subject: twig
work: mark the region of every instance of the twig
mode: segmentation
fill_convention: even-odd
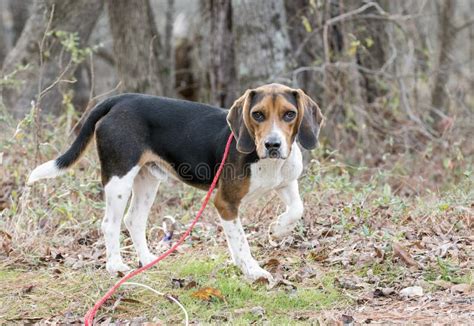
[[[51,8],[51,13],[44,33],[41,41],[39,45],[40,57],[40,64],[38,80],[38,94],[36,100],[36,102],[32,101],[32,114],[34,134],[35,149],[34,160],[36,166],[38,162],[39,150],[39,142],[41,131],[41,127],[39,119],[39,109],[41,100],[41,96],[42,82],[44,70],[44,62],[43,57],[44,45],[50,29],[54,15],[55,5],[53,4]]]
[[[99,48],[96,53],[98,57],[99,57],[107,63],[112,66],[115,66],[116,62],[116,61],[113,55],[108,51],[102,48]]]
[[[256,220],[260,220],[262,216],[264,211],[267,207],[276,197],[276,195],[273,195],[265,204],[262,208],[257,215],[257,216]]]
[[[467,28],[474,24],[474,20],[469,20],[471,21],[468,21],[461,25],[457,27],[454,27],[454,30],[456,33],[460,31],[465,28]]]
[[[87,107],[84,112],[83,112],[81,117],[71,129],[71,131],[68,136],[70,137],[77,130],[89,113],[94,107],[91,103],[95,102],[98,98],[102,97],[114,92],[118,89],[120,88],[122,82],[120,80],[118,83],[113,89],[95,96],[89,100]]]
[[[387,16],[387,14],[377,3],[371,2],[359,8],[341,15],[332,18],[326,21],[324,25],[323,32],[324,51],[325,57],[325,61],[326,63],[330,62],[329,45],[328,36],[328,32],[329,26],[342,21],[354,15],[356,15],[374,6],[382,15]]]
[[[189,324],[189,319],[188,314],[186,310],[182,304],[175,298],[173,296],[162,293],[146,285],[140,283],[132,282],[126,282],[122,284],[125,285],[137,286],[142,287],[151,291],[158,295],[162,296],[172,301],[178,305],[184,313],[185,315],[185,325],[188,326]]]
[[[40,70],[38,84],[38,96],[36,102],[37,106],[38,104],[39,106],[40,100],[39,94],[41,93],[42,83],[43,71],[44,67],[43,54],[44,44],[46,40],[47,35],[51,27],[52,22],[54,15],[55,8],[55,4],[53,4],[51,8],[51,11],[47,26],[44,33],[41,41],[39,46],[40,56]]]
[[[90,63],[90,82],[91,84],[90,89],[89,98],[88,102],[90,103],[93,97],[95,85],[95,74],[94,69],[93,54],[91,51],[89,55]]]
[[[399,77],[398,82],[400,90],[400,101],[410,119],[420,126],[420,129],[421,133],[431,140],[434,141],[435,139],[430,132],[427,131],[426,127],[423,122],[419,119],[419,117],[414,114],[409,103],[407,96],[406,88],[404,82],[401,77],[400,79]]]
[[[64,69],[55,81],[47,87],[42,91],[40,93],[38,97],[37,106],[38,106],[41,100],[46,94],[48,92],[53,88],[59,83],[62,82],[70,83],[74,83],[77,81],[75,80],[63,80],[62,77],[68,72],[70,67],[72,63],[72,57]]]
[[[111,90],[105,92],[98,95],[97,95],[90,100],[93,101],[94,101],[101,97],[108,95],[116,91],[121,87],[122,83],[122,81],[119,81],[115,87]]]

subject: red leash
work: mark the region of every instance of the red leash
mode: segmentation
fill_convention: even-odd
[[[128,280],[153,266],[176,250],[178,246],[182,244],[189,235],[201,216],[208,203],[212,193],[216,185],[223,168],[228,155],[231,143],[234,135],[231,133],[228,139],[222,159],[221,163],[217,171],[210,187],[207,193],[203,203],[195,218],[190,226],[177,242],[173,246],[160,256],[153,261],[129,273],[122,278],[99,300],[95,304],[86,314],[84,318],[86,326],[92,326],[94,318],[98,310],[104,303],[108,299],[113,295],[120,286]]]

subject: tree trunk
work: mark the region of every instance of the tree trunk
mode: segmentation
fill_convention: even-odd
[[[83,48],[86,43],[103,7],[102,1],[92,0],[36,0],[31,14],[17,43],[5,60],[2,71],[4,75],[12,74],[11,80],[18,81],[13,86],[4,88],[2,92],[4,103],[13,116],[21,117],[31,109],[31,101],[35,100],[45,112],[57,113],[61,111],[61,105],[62,97],[59,89],[64,80],[70,80],[80,60],[76,57],[71,56],[71,51],[61,45],[61,37],[56,33],[49,33],[61,31],[68,33],[75,33],[79,39],[78,48]],[[21,65],[25,68],[17,70]]]
[[[5,32],[5,27],[0,21],[0,66],[1,66],[7,54],[8,47],[7,44]]]
[[[168,0],[167,5],[166,14],[165,35],[163,47],[164,53],[164,66],[167,67],[166,75],[163,78],[163,95],[170,97],[174,97],[175,93],[175,51],[173,41],[173,28],[175,13],[175,0]]]
[[[163,75],[165,72],[160,62],[160,51],[161,45],[159,33],[158,34],[149,0],[138,0],[134,1],[124,0],[107,0],[110,27],[113,39],[113,46],[117,69],[119,77],[122,83],[122,91],[146,93],[156,95],[164,94],[161,79],[166,80]]]
[[[365,90],[361,86],[362,77],[356,65],[356,51],[352,50],[351,37],[348,32],[356,30],[357,22],[343,20],[329,26],[327,44],[329,48],[324,51],[331,55],[325,58],[324,77],[324,107],[327,114],[327,126],[325,129],[332,134],[331,142],[334,146],[338,147],[343,144],[342,139],[343,135],[348,132],[354,133],[354,137],[350,137],[353,143],[345,142],[344,146],[352,147],[358,140],[368,146],[370,142],[365,125],[366,124],[363,112],[365,109]],[[330,0],[326,2],[324,23],[333,18],[338,17],[354,9],[359,7],[359,1],[350,3],[351,7],[347,9],[342,1]],[[357,127],[347,130],[347,125],[352,125]]]
[[[291,44],[292,59],[290,63],[292,72],[292,86],[303,89],[308,94],[320,103],[324,89],[322,81],[322,71],[317,67],[323,60],[322,27],[323,20],[322,9],[323,4],[317,4],[312,0],[285,0],[285,5],[288,24],[288,33],[290,38]]]
[[[211,102],[215,105],[226,108],[230,108],[237,95],[238,90],[235,65],[235,59],[234,38],[232,32],[232,7],[231,0],[210,0],[210,24],[212,33],[209,33],[209,41],[211,45],[210,70]]]
[[[435,129],[439,129],[437,125],[442,117],[437,111],[438,110],[442,113],[447,113],[448,110],[449,98],[445,88],[449,78],[449,70],[447,66],[449,64],[450,60],[449,56],[452,51],[455,38],[455,34],[453,30],[452,19],[454,15],[455,5],[454,1],[439,1],[441,2],[438,8],[438,20],[439,40],[437,70],[434,79],[434,85],[431,94],[431,103],[432,109],[430,113]]]
[[[27,21],[29,16],[29,10],[32,4],[32,0],[9,0],[9,9],[12,19],[13,23],[12,36],[12,43],[14,46],[17,40],[18,40]]]
[[[197,21],[193,21],[192,14],[178,14],[174,22],[173,27],[174,58],[175,78],[174,82],[175,88],[175,93],[186,100],[209,102],[209,98],[200,98],[200,93],[206,84],[200,82],[202,77],[210,70],[206,68],[206,64],[201,64],[204,60],[200,60],[203,56],[199,55],[205,45],[207,45],[207,40],[202,41],[205,30],[202,26],[207,26],[205,16],[209,12],[202,10],[205,5],[204,0],[201,0],[198,5],[199,9],[194,17],[198,17]],[[209,58],[209,55],[203,58]]]
[[[236,56],[238,67],[238,73],[240,81],[240,87],[244,89],[257,86],[263,83],[281,81],[287,71],[288,63],[288,57],[291,47],[286,26],[286,16],[284,2],[283,0],[269,0],[263,1],[241,0],[233,0],[232,5],[233,10],[234,34],[236,37]]]
[[[387,40],[390,39],[386,30],[387,21],[375,18],[376,17],[382,17],[376,8],[372,7],[363,12],[365,14],[372,15],[374,18],[363,20],[356,20],[354,24],[354,33],[359,43],[356,54],[356,61],[358,65],[373,71],[379,71],[386,63],[389,56],[387,52],[389,48]],[[372,103],[378,98],[386,94],[388,90],[383,85],[379,77],[364,70],[358,69],[363,79],[363,85],[365,89],[366,103]],[[387,11],[388,5],[385,0],[376,0],[380,7]],[[361,1],[359,7],[365,3]]]

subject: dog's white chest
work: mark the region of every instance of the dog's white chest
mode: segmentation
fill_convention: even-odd
[[[293,144],[291,154],[286,160],[276,159],[265,159],[251,165],[251,174],[249,191],[243,199],[244,202],[253,200],[275,189],[285,186],[290,182],[297,179],[300,175],[303,168],[301,152],[297,144]]]

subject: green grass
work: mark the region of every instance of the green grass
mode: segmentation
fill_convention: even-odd
[[[350,299],[343,295],[334,285],[334,275],[329,274],[320,279],[315,279],[313,284],[291,290],[279,287],[270,290],[264,285],[249,284],[243,280],[240,271],[226,263],[224,255],[220,254],[216,259],[186,255],[169,259],[141,276],[136,277],[133,281],[151,286],[157,290],[177,297],[189,313],[191,320],[211,323],[220,320],[242,325],[262,319],[277,323],[292,324],[293,316],[299,312],[316,312],[326,308],[343,307],[350,303]],[[1,270],[0,277],[0,318],[5,321],[47,319],[52,316],[72,313],[77,319],[115,282],[105,272],[90,269],[74,271],[61,267],[52,269],[41,269],[33,271],[24,271],[11,269]],[[121,297],[122,302],[112,311],[108,310],[113,303],[108,301],[98,316],[105,313],[109,316],[119,319],[129,319],[135,317],[157,318],[167,323],[178,322],[184,318],[180,309],[174,304],[144,289],[124,285],[113,298]],[[225,301],[214,299],[209,302],[192,297],[192,293],[203,287],[212,287],[221,291]],[[197,286],[186,290],[173,287],[172,278],[196,281]],[[250,309],[257,306],[263,307],[265,313],[263,317],[252,314]]]

